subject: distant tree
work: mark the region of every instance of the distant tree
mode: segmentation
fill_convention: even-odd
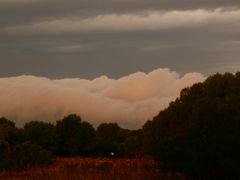
[[[118,144],[114,142],[105,141],[102,139],[98,139],[97,137],[94,141],[87,146],[86,145],[85,151],[88,156],[95,157],[109,157],[111,156],[111,152],[114,152],[116,156],[122,155],[122,150],[119,144]]]
[[[12,149],[15,145],[22,143],[26,141],[24,130],[21,128],[15,128],[11,129],[11,130],[8,135],[8,142]]]
[[[23,137],[18,133],[20,130],[16,128],[15,127],[15,123],[3,117],[4,118],[0,118],[0,170],[5,169],[5,170],[8,169],[12,168],[14,164],[13,162],[12,151],[14,145],[18,142],[19,142],[23,140]]]
[[[126,138],[123,144],[124,146],[125,154],[132,157],[136,157],[140,155],[141,153],[140,148],[141,150],[141,141],[138,136],[130,136]]]
[[[126,130],[123,129],[119,127],[117,123],[103,123],[99,125],[97,129],[97,137],[104,140],[104,141],[111,142],[122,142],[124,139],[126,134]]]
[[[93,127],[90,123],[86,122],[82,122],[81,125],[81,143],[83,148],[85,147],[92,142],[93,142],[94,138],[95,140],[96,135],[95,131]]]
[[[44,148],[45,149],[55,152],[57,147],[56,146],[56,129],[54,125],[49,123],[37,121],[33,121],[24,125],[24,130],[26,141],[28,141],[32,143],[40,146]]]
[[[12,137],[15,130],[15,123],[5,118],[0,118],[0,144],[4,144],[7,145],[8,149],[10,149],[10,147],[11,137]]]
[[[0,143],[6,142],[4,143],[9,143],[10,134],[12,133],[15,127],[15,123],[14,122],[7,119],[3,117],[1,118],[0,119]]]
[[[23,168],[27,168],[37,166],[45,166],[50,164],[53,160],[53,155],[51,152],[44,149],[40,146],[38,145],[32,144],[29,142],[25,142],[25,143],[17,145],[14,150],[14,159],[16,166],[16,168],[22,169]]]
[[[1,117],[0,120],[0,125],[3,126],[7,126],[15,128],[13,127],[15,127],[15,123],[13,121],[9,120],[4,117]]]
[[[108,155],[112,152],[114,152],[116,156],[123,155],[124,153],[124,143],[125,139],[129,136],[131,131],[124,129],[120,128],[117,123],[103,123],[99,125],[96,132],[97,138],[97,142],[94,144],[97,144],[99,146],[108,145],[108,149],[107,147],[102,147],[102,152],[99,147],[98,150],[104,156],[110,156]]]
[[[80,116],[78,116],[73,114],[68,116],[57,122],[56,129],[58,139],[59,147],[58,151],[59,155],[64,156],[74,156],[83,155],[85,154],[84,150],[86,146],[92,142],[95,137],[95,132],[94,128],[90,124],[86,122],[82,122]]]

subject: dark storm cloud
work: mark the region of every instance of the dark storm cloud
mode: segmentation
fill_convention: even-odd
[[[142,11],[147,10],[180,10],[203,9],[228,8],[239,8],[239,3],[235,0],[146,0],[100,0],[102,1],[96,0],[81,0],[77,1],[73,0],[0,0],[0,21],[2,24],[27,23],[41,18],[45,19],[52,18],[64,17],[66,15],[76,15],[84,17],[90,16],[94,16],[98,14],[119,13],[125,13]]]
[[[103,74],[113,77],[118,77],[138,71],[150,71],[159,67],[167,67],[182,73],[193,71],[209,74],[219,71],[234,71],[239,69],[240,45],[239,47],[240,17],[239,3],[235,0],[110,0],[81,0],[77,1],[73,0],[0,0],[0,76],[11,76],[25,74],[30,74],[54,78],[71,77],[79,77],[93,78]]]

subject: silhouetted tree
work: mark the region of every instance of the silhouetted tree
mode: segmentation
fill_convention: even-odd
[[[118,125],[117,123],[103,123],[99,125],[97,129],[97,137],[103,139],[105,141],[111,142],[118,141],[121,135],[121,129]]]
[[[24,125],[24,134],[25,132],[26,141],[28,141],[32,143],[40,146],[44,148],[53,152],[55,152],[57,147],[56,146],[56,129],[54,125],[49,123],[37,121],[33,121]]]
[[[125,155],[127,155],[131,157],[136,157],[140,155],[141,153],[140,148],[141,150],[141,139],[137,136],[128,136],[125,140],[123,144],[124,145]]]
[[[15,123],[3,117],[4,118],[0,118],[0,170],[5,169],[9,169],[13,167],[14,165],[14,161],[12,155],[12,151],[13,147],[17,142],[21,142],[21,140],[23,140],[18,138],[23,138],[20,134],[19,132],[20,130],[16,128],[15,127]]]
[[[25,142],[25,143],[17,145],[14,150],[14,158],[16,166],[16,168],[22,169],[23,168],[27,168],[37,166],[45,166],[50,164],[53,160],[53,155],[51,152],[44,149],[40,146],[38,145],[32,144],[29,142]]]
[[[95,136],[95,132],[93,126],[86,122],[82,122],[80,116],[79,116],[72,114],[57,122],[56,129],[58,139],[59,147],[58,153],[62,156],[72,156],[83,155],[85,154],[84,149],[86,146],[92,142]]]
[[[240,174],[240,123],[240,73],[233,74],[227,73],[223,75],[217,74],[208,78],[205,82],[196,84],[181,91],[180,97],[170,104],[168,108],[160,112],[158,116],[154,117],[152,121],[147,122],[143,127],[143,146],[146,151],[162,162],[165,168],[172,170],[181,171],[193,176],[218,177],[218,178],[227,177],[238,177]]]

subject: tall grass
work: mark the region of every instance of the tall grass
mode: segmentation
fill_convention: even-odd
[[[0,179],[9,180],[83,180],[146,180],[185,180],[184,175],[175,173],[160,172],[159,167],[158,169],[157,164],[154,160],[148,159],[119,159],[97,158],[57,158],[51,166],[42,168],[33,168],[22,171],[16,171],[0,172]]]

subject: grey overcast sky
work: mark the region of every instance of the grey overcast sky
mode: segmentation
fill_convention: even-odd
[[[0,77],[26,75],[42,76],[55,79],[70,77],[77,77],[91,79],[102,75],[106,75],[113,78],[118,78],[137,71],[149,72],[158,68],[169,68],[180,73],[199,72],[205,75],[227,71],[234,72],[240,69],[240,0],[234,0],[77,0],[0,0]]]

